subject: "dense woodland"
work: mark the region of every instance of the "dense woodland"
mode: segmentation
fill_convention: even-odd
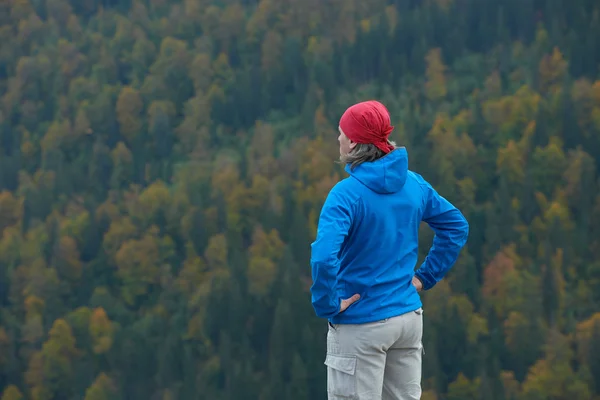
[[[337,161],[337,122],[343,110],[354,102],[375,98],[389,106],[396,129],[391,138],[408,149],[411,168],[421,174],[462,210],[471,224],[469,243],[447,278],[423,295],[425,314],[424,400],[525,400],[600,399],[600,7],[596,0],[7,0],[0,2],[0,400],[148,400],[202,399],[317,400],[326,398],[324,355],[327,324],[315,317],[310,302],[310,243],[314,239],[318,214],[330,187],[346,175]],[[423,225],[420,257],[425,256],[434,234]]]

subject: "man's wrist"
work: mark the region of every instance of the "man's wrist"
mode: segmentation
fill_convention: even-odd
[[[414,275],[415,278],[421,282],[421,286],[423,287],[420,289],[424,291],[430,288],[432,286],[428,286],[428,282],[426,277],[422,274],[422,271],[418,270],[417,270]]]

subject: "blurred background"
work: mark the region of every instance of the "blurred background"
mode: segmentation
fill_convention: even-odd
[[[4,0],[0,2],[0,400],[154,400],[197,399],[326,400],[325,343],[327,324],[315,317],[310,302],[310,250],[320,209],[329,189],[346,175],[338,164],[337,124],[342,112],[354,102],[377,98],[388,106],[395,129],[391,138],[408,149],[411,166],[464,212],[471,225],[470,241],[447,278],[422,296],[425,310],[424,400],[600,400],[600,3],[594,0]],[[422,226],[421,261],[432,243],[432,230]]]

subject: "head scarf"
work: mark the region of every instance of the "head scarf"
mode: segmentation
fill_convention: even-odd
[[[373,144],[386,154],[395,149],[388,141],[388,137],[394,128],[391,124],[389,112],[385,106],[377,101],[365,101],[354,105],[348,108],[341,117],[339,124],[340,128],[347,137],[354,142],[364,144]]]

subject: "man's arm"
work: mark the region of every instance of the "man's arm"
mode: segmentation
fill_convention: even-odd
[[[352,220],[352,206],[347,198],[339,193],[337,185],[329,194],[320,213],[316,240],[311,244],[311,261],[312,277],[311,296],[312,304],[317,316],[324,318],[330,318],[340,313],[341,301],[337,294],[337,276],[340,266],[339,253],[350,228]]]
[[[414,275],[421,281],[423,290],[428,290],[437,284],[447,273],[457,260],[461,250],[466,243],[469,231],[469,223],[458,209],[435,191],[432,186],[423,180],[421,184],[425,192],[426,201],[422,220],[428,224],[434,231],[435,235],[432,246],[424,262]]]

